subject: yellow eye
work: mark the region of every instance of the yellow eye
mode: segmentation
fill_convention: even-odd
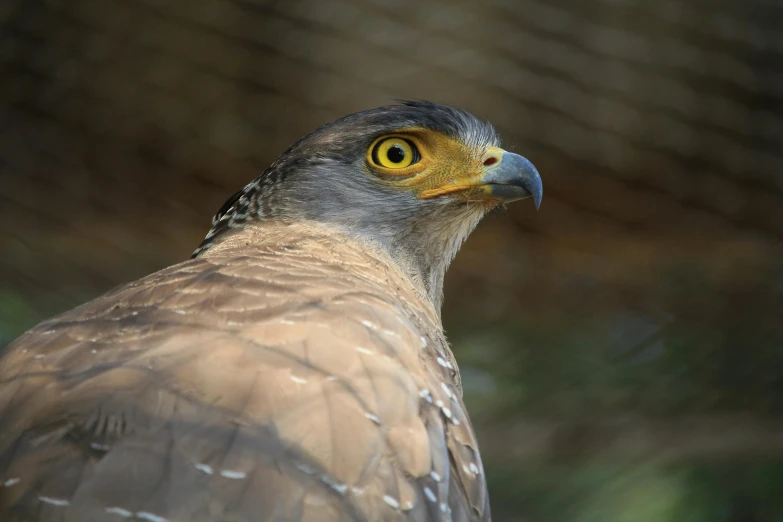
[[[391,169],[400,169],[405,168],[417,162],[421,159],[419,153],[414,144],[407,140],[401,138],[393,137],[379,141],[375,146],[372,152],[372,158],[373,162],[380,166]]]

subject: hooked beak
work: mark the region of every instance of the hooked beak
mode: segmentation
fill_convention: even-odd
[[[476,189],[484,194],[485,199],[507,203],[526,198],[532,197],[536,208],[540,207],[543,194],[542,180],[537,170],[530,161],[521,156],[496,147],[489,147],[482,159],[482,171],[467,178],[461,178],[442,186],[420,192],[420,199],[428,199],[451,194],[470,191],[470,198],[476,197]]]
[[[531,196],[537,210],[540,206],[543,194],[542,180],[537,170],[530,161],[519,155],[492,146],[484,157],[485,173],[480,179],[480,185],[488,190],[492,197],[495,197],[506,203],[526,198]]]

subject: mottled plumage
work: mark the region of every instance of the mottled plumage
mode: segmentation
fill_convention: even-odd
[[[420,102],[357,113],[325,126],[299,141],[256,180],[228,202],[216,216],[210,234],[191,259],[124,286],[29,330],[12,344],[0,360],[0,518],[4,521],[376,521],[489,521],[489,502],[477,443],[462,401],[458,369],[442,331],[439,311],[443,274],[456,251],[483,214],[502,202],[532,193],[540,201],[540,178],[524,159],[499,150],[491,127],[456,109]],[[400,176],[371,164],[366,151],[387,133],[421,144],[421,163]]]

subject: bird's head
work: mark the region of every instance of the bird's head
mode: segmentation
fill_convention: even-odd
[[[206,250],[225,231],[253,222],[268,220],[288,222],[312,221],[338,228],[348,234],[380,246],[422,286],[436,304],[440,304],[444,272],[462,243],[486,213],[501,204],[529,197],[539,206],[542,195],[542,181],[534,166],[525,158],[499,148],[499,140],[491,125],[460,109],[417,100],[351,114],[327,124],[299,140],[281,156],[258,178],[232,197],[215,216],[212,229],[194,256]]]

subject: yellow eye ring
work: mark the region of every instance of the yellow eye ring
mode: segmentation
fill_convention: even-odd
[[[379,141],[375,145],[372,151],[371,158],[375,164],[388,169],[403,169],[419,161],[421,157],[417,148],[412,142],[398,137],[391,137]]]

